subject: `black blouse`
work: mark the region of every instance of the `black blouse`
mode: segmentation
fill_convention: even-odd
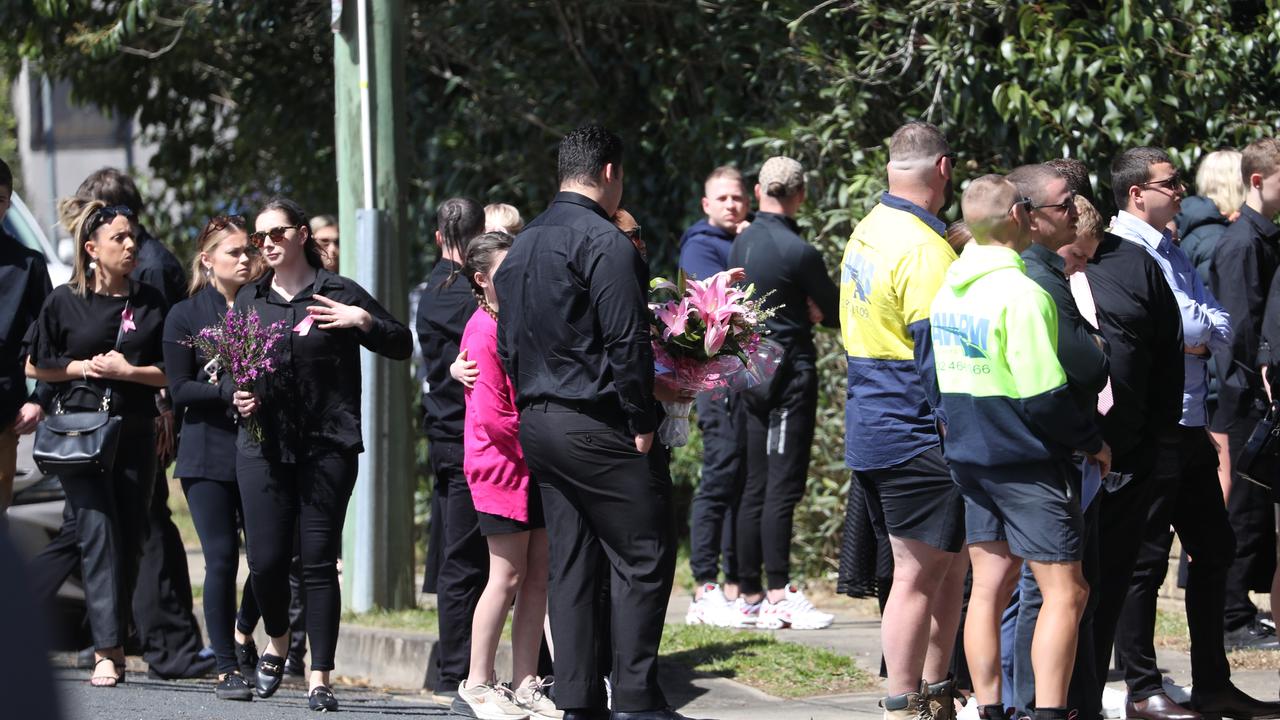
[[[175,471],[175,477],[235,481],[236,421],[231,404],[234,385],[229,382],[209,384],[210,375],[203,370],[209,359],[196,349],[183,344],[184,340],[197,334],[206,327],[217,324],[224,318],[227,308],[225,297],[214,286],[209,286],[174,306],[165,321],[163,340],[163,352],[172,401],[181,424]]]
[[[279,462],[296,462],[299,457],[327,450],[362,452],[360,346],[395,360],[408,359],[412,351],[412,337],[407,327],[389,314],[369,293],[353,281],[321,269],[314,282],[288,302],[270,288],[274,271],[240,289],[234,307],[241,312],[256,310],[264,326],[284,319],[289,329],[275,373],[260,377],[254,390],[260,401],[258,417],[265,439],[260,447],[241,426],[238,449],[249,456],[263,456]],[[312,297],[319,293],[337,302],[362,307],[374,318],[368,333],[354,329],[322,330],[317,322],[304,333],[297,330],[301,321],[308,316],[306,307],[321,304]]]
[[[67,285],[58,287],[50,294],[25,339],[24,352],[36,367],[44,369],[64,369],[74,360],[89,360],[96,355],[109,352],[114,348],[127,301],[131,309],[135,328],[122,334],[119,351],[133,366],[158,366],[163,368],[162,335],[167,306],[160,291],[146,284],[130,281],[129,297],[116,297],[89,292],[80,297]],[[156,416],[155,387],[126,381],[89,378],[87,382],[80,380],[54,384],[56,392],[65,393],[73,386],[88,385],[101,392],[110,387],[112,394],[112,415]],[[69,396],[63,407],[89,410],[96,405],[89,393],[77,392]]]

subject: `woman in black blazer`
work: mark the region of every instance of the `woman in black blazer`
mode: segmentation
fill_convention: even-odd
[[[238,216],[218,216],[209,221],[197,239],[198,252],[193,260],[189,298],[173,306],[165,322],[163,349],[171,395],[181,426],[174,476],[180,478],[201,544],[206,568],[203,604],[207,631],[216,656],[219,677],[214,693],[223,700],[252,700],[252,688],[240,673],[233,640],[239,547],[238,520],[241,504],[234,463],[237,428],[232,405],[233,383],[201,352],[183,342],[223,320],[239,289],[262,273],[259,252],[248,241],[245,218]],[[246,582],[243,602],[245,615],[258,616],[250,584]]]

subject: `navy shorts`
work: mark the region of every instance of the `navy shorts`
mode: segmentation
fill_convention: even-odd
[[[1081,561],[1083,554],[1083,517],[1080,502],[1080,471],[1068,460],[1058,460],[988,467],[953,462],[950,467],[965,504],[966,539],[969,544],[1006,540],[1012,553],[1026,560],[1042,562],[1064,562]]]
[[[890,468],[853,472],[853,477],[864,489],[873,526],[879,535],[881,521],[885,533],[891,537],[915,540],[948,552],[959,552],[965,543],[965,508],[940,447],[935,446],[906,461]]]
[[[512,534],[546,528],[540,491],[536,483],[531,480],[529,486],[528,521],[521,521],[516,519],[477,510],[477,517],[480,533],[484,537],[507,534]]]

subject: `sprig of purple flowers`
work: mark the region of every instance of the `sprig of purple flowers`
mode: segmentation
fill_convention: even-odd
[[[201,330],[195,335],[184,339],[183,344],[198,350],[230,376],[237,390],[251,391],[259,378],[269,375],[276,370],[281,347],[288,334],[288,322],[284,320],[264,326],[256,310],[244,314],[229,308],[222,320]],[[262,431],[255,416],[251,416],[243,421],[255,442],[261,443],[263,439]]]

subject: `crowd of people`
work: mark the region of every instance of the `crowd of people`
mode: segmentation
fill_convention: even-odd
[[[437,595],[440,640],[428,678],[437,699],[462,716],[485,718],[679,720],[658,683],[658,649],[677,562],[668,449],[653,440],[665,403],[696,400],[704,463],[691,514],[690,566],[697,585],[686,623],[814,631],[834,621],[807,598],[790,568],[794,510],[805,493],[819,399],[815,327],[838,328],[847,357],[846,462],[851,471],[840,587],[881,600],[885,720],[955,717],[957,699],[975,697],[980,719],[1097,717],[1113,649],[1128,688],[1126,715],[1147,720],[1280,717],[1280,704],[1251,698],[1232,686],[1226,646],[1276,647],[1274,626],[1248,595],[1276,587],[1273,460],[1243,451],[1271,405],[1270,368],[1280,361],[1280,227],[1280,141],[1270,138],[1202,159],[1192,198],[1171,156],[1150,146],[1123,150],[1109,165],[1115,213],[1107,223],[1086,163],[1059,158],[969,180],[958,203],[963,219],[948,227],[938,216],[951,201],[958,157],[937,127],[913,120],[888,139],[887,189],[849,237],[836,280],[795,219],[806,200],[805,168],[787,156],[767,159],[753,182],[728,164],[706,176],[701,219],[680,238],[680,270],[693,279],[728,271],[768,299],[770,339],[782,349],[777,371],[747,391],[695,396],[654,384],[647,249],[634,214],[622,208],[625,154],[621,138],[594,124],[572,131],[559,143],[557,196],[527,225],[515,207],[452,197],[436,208],[437,263],[412,297],[412,331],[339,271],[337,222],[275,197],[253,217],[215,216],[200,231],[188,273],[142,223],[143,201],[127,174],[104,168],[59,207],[76,249],[72,281],[52,289],[41,256],[0,235],[4,375],[0,379],[0,500],[8,502],[15,442],[55,409],[108,407],[120,419],[121,447],[109,470],[61,477],[67,500],[63,529],[33,566],[37,591],[48,598],[76,567],[84,576],[96,687],[125,683],[125,651],[135,642],[158,677],[217,675],[218,698],[271,697],[286,674],[302,675],[309,641],[308,706],[337,710],[331,681],[341,615],[337,559],[361,441],[359,348],[403,360],[417,349],[433,486],[424,592]],[[232,310],[290,328],[273,371],[244,388],[187,340]],[[1180,706],[1165,694],[1153,644],[1157,597],[1176,532],[1182,544],[1193,679],[1190,701]],[[213,656],[202,653],[180,541],[168,513],[166,467],[174,461],[206,559],[203,609]],[[499,682],[496,652],[509,611],[512,615],[510,684]],[[250,573],[242,588],[235,578],[243,532]],[[14,182],[0,163],[0,213]],[[260,656],[251,635],[260,620],[270,641]]]

